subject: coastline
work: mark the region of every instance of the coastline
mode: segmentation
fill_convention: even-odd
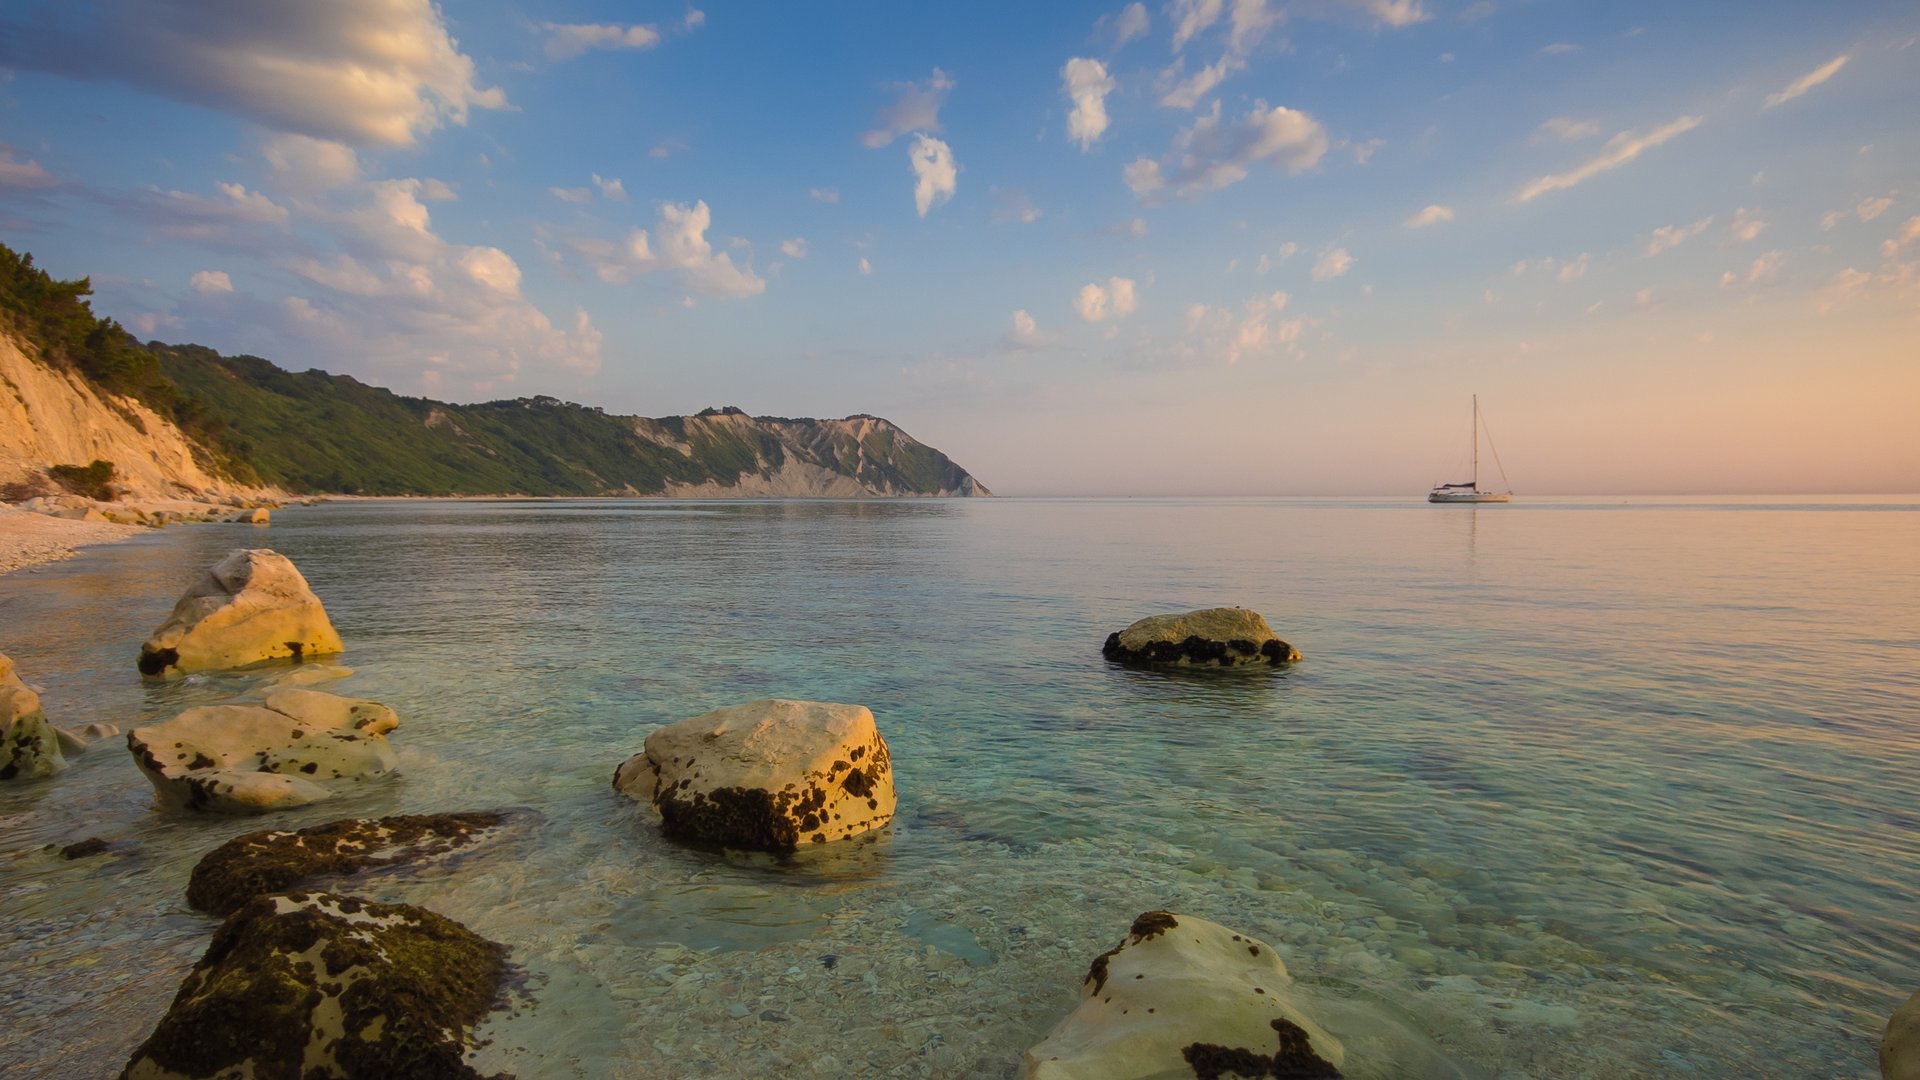
[[[83,547],[122,541],[148,530],[141,526],[59,518],[0,504],[0,576],[72,557]]]

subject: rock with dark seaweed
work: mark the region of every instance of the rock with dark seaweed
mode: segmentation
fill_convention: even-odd
[[[646,738],[643,751],[618,767],[612,784],[617,792],[657,808],[666,835],[700,846],[791,853],[801,845],[824,844],[882,827],[891,819],[897,806],[889,752],[868,708],[856,705],[774,699],[721,709],[656,730]]]
[[[1276,667],[1302,659],[1298,650],[1275,635],[1262,615],[1243,608],[1212,608],[1171,615],[1150,616],[1108,636],[1101,652],[1116,663],[1139,667],[1199,667],[1226,668],[1259,666]]]
[[[18,779],[37,779],[52,776],[66,768],[59,733],[44,715],[38,695],[19,678],[12,659],[0,653],[0,781]]]
[[[442,814],[342,820],[295,831],[261,831],[238,836],[203,856],[192,872],[186,894],[189,906],[219,916],[228,915],[259,895],[312,887],[378,869],[412,866],[458,854],[498,834],[512,820],[534,816],[529,810],[493,810]]]
[[[128,748],[162,804],[170,808],[233,814],[248,814],[305,805],[332,797],[337,785],[384,775],[397,763],[386,736],[399,725],[395,712],[380,703],[303,689],[281,689],[269,694],[264,706],[228,705],[196,707],[158,724],[134,728],[127,735]]]
[[[1884,1080],[1920,1080],[1920,992],[1916,992],[1893,1014],[1883,1035],[1879,1051],[1880,1064]]]
[[[507,970],[506,949],[445,918],[414,906],[379,904],[322,892],[259,896],[224,921],[155,1030],[136,1051],[121,1076],[127,1080],[206,1080],[213,1077],[466,1079],[480,1076],[465,1060],[472,1028],[499,1004]]]
[[[1292,995],[1292,980],[1275,951],[1263,942],[1209,921],[1162,910],[1139,915],[1117,946],[1095,959],[1082,985],[1082,1003],[1025,1055],[1025,1080],[1136,1080],[1140,1078],[1188,1076],[1201,1080],[1230,1077],[1323,1080],[1339,1077],[1345,1055],[1342,1045],[1302,1012]]]
[[[180,598],[167,620],[143,643],[137,665],[142,675],[152,678],[175,678],[194,671],[230,669],[270,660],[300,660],[342,652],[343,646],[322,605],[299,570],[285,556],[268,549],[236,549],[201,575]]]

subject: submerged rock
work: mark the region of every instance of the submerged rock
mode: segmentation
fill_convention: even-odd
[[[61,735],[45,717],[38,695],[19,678],[12,659],[0,653],[0,780],[45,778],[61,771],[67,766],[61,750]]]
[[[1920,992],[1916,992],[1893,1014],[1883,1035],[1879,1050],[1880,1066],[1884,1080],[1920,1080]]]
[[[1278,955],[1265,943],[1206,920],[1154,910],[1138,916],[1122,943],[1095,959],[1082,987],[1083,1003],[1025,1055],[1026,1080],[1131,1080],[1135,1078],[1189,1076],[1203,1080],[1224,1077],[1338,1078],[1344,1048],[1295,1006],[1289,993],[1292,981]]]
[[[863,706],[773,699],[724,708],[661,728],[646,738],[643,751],[618,767],[612,784],[622,795],[653,804],[662,814],[664,833],[677,839],[721,847],[789,853],[802,844],[820,844],[879,828],[891,820],[897,806],[889,752],[870,711]]]
[[[396,714],[383,704],[301,689],[282,689],[269,695],[264,706],[209,706],[190,709],[163,723],[136,728],[128,732],[128,747],[162,803],[170,807],[238,814],[262,812],[314,803],[332,796],[331,783],[368,779],[391,771],[397,762],[385,735],[399,726]]]
[[[165,1017],[131,1058],[122,1080],[181,1080],[220,1077],[383,1078],[462,1078],[479,1076],[464,1060],[471,1028],[495,1007],[506,972],[506,949],[433,912],[408,905],[379,904],[322,892],[258,897],[228,918],[183,984]]]
[[[143,676],[170,678],[194,671],[234,668],[266,660],[299,659],[342,652],[344,648],[321,603],[291,560],[269,549],[237,549],[209,569],[179,600],[166,622],[143,644],[138,665]]]
[[[432,815],[343,820],[296,831],[261,831],[236,837],[203,857],[192,871],[186,895],[190,906],[222,917],[240,908],[256,896],[310,886],[320,879],[337,879],[377,868],[418,863],[458,851],[483,840],[506,823],[512,811],[495,810]]]
[[[1278,638],[1260,614],[1241,608],[1216,608],[1144,618],[1108,636],[1102,651],[1108,659],[1132,666],[1210,666],[1279,665],[1300,660],[1302,655],[1288,643]]]

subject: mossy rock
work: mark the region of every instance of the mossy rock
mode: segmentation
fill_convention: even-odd
[[[378,868],[415,864],[463,850],[494,833],[512,818],[532,811],[493,810],[443,814],[343,820],[295,831],[261,831],[238,836],[205,855],[193,869],[186,894],[191,907],[219,916],[229,915],[257,896],[313,886],[324,879],[335,880]]]
[[[1299,651],[1276,635],[1261,614],[1242,608],[1216,608],[1144,618],[1108,636],[1101,651],[1108,659],[1128,666],[1197,668],[1279,667],[1302,659]]]
[[[252,1076],[258,1080],[337,1078],[406,1078],[450,1080],[480,1077],[464,1060],[471,1029],[497,1006],[507,972],[506,949],[433,912],[408,905],[379,904],[327,893],[297,893],[257,897],[225,920],[152,1035],[134,1052],[122,1080]]]

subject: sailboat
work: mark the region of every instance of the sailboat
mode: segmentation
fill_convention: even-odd
[[[1510,500],[1511,492],[1483,490],[1478,487],[1478,449],[1479,437],[1482,426],[1479,416],[1476,393],[1473,397],[1473,416],[1472,479],[1465,483],[1437,483],[1429,492],[1428,501],[1432,503],[1459,504],[1505,503]],[[1505,481],[1504,469],[1500,468],[1502,480]],[[1498,467],[1498,454],[1494,450],[1495,460]],[[1489,448],[1493,449],[1490,435]]]

